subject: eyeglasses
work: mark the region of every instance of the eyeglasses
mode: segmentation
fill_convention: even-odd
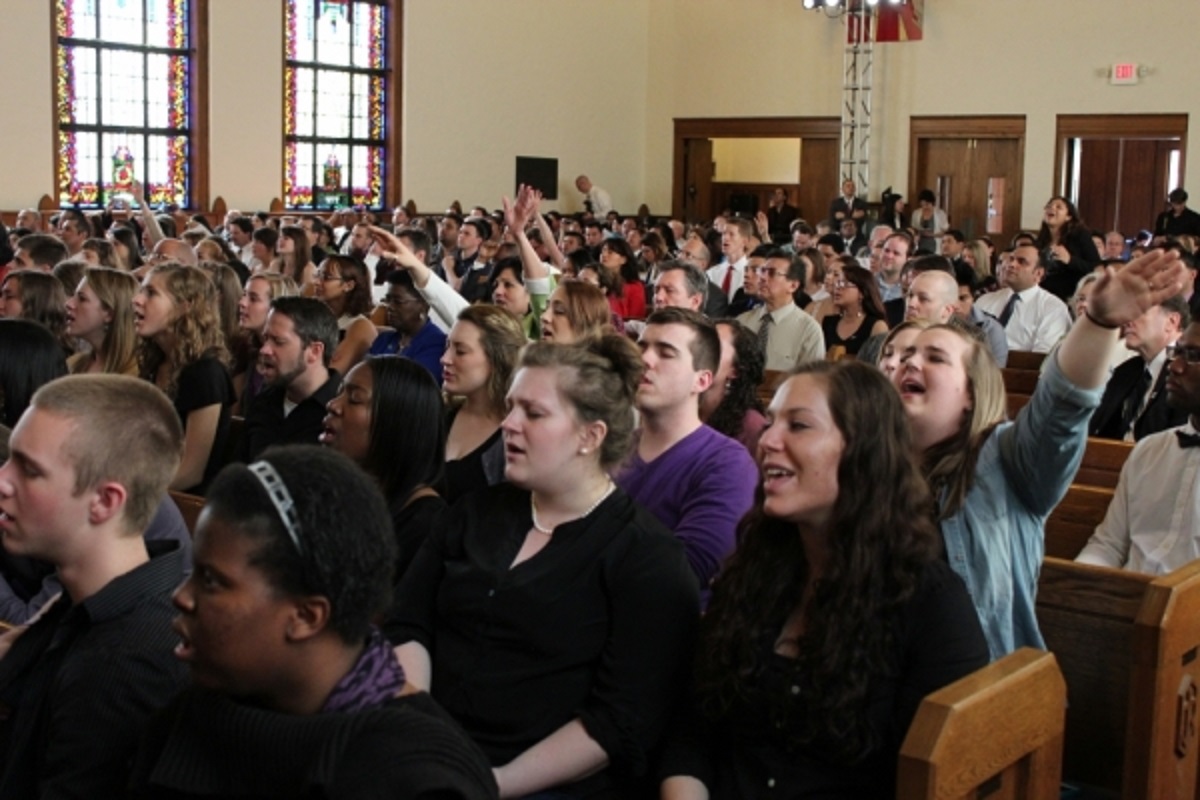
[[[319,271],[316,271],[315,276],[316,280],[322,282],[341,281],[345,280],[339,275],[333,275]]]
[[[853,288],[857,288],[857,285],[852,282],[842,279],[840,279],[835,281],[833,285],[835,289]]]
[[[759,267],[756,271],[759,276],[769,279],[773,279],[777,276],[786,276],[786,270],[768,267]]]
[[[1200,348],[1181,345],[1168,345],[1165,349],[1165,354],[1168,362],[1172,362],[1178,357],[1182,356],[1186,364],[1194,366],[1200,364]]]

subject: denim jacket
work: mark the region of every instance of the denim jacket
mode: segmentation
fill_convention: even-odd
[[[984,443],[977,459],[975,480],[960,510],[940,524],[950,567],[964,579],[981,621],[993,661],[1024,645],[1045,649],[1035,614],[1037,582],[1044,555],[1044,522],[1065,494],[1078,469],[1086,444],[1088,422],[1102,395],[1103,387],[1087,390],[1074,386],[1064,377],[1053,353],[1029,404],[1020,411],[1015,421],[1000,424]]]

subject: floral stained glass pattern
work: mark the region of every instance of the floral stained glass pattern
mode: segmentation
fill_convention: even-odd
[[[190,166],[191,152],[190,85],[191,81],[190,0],[55,0],[56,44],[56,110],[58,129],[56,164],[58,199],[61,206],[96,207],[127,193],[133,180],[141,181],[151,204],[174,203],[184,207],[191,205]]]
[[[285,126],[285,204],[290,208],[325,208],[348,205],[381,208],[384,203],[384,172],[386,160],[387,70],[386,36],[389,7],[387,0],[286,0]]]

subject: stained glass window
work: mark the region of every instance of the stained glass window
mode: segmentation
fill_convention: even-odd
[[[192,206],[190,173],[192,120],[190,97],[193,55],[189,24],[194,0],[55,0],[57,39],[56,51],[57,181],[59,205],[100,206],[128,192],[134,180],[142,181],[149,202]]]
[[[285,127],[285,205],[290,208],[324,208],[349,205],[380,209],[384,204],[388,71],[387,34],[390,8],[388,0],[286,0]]]

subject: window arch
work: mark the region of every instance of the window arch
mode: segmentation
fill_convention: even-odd
[[[397,141],[390,122],[394,114],[398,70],[390,66],[398,62],[397,4],[386,0],[285,0],[284,206],[293,209],[357,206],[378,209],[392,202],[394,178],[389,172],[389,145]]]
[[[55,0],[56,199],[61,206],[99,207],[129,192],[135,179],[142,182],[150,204],[172,203],[188,209],[206,201],[206,183],[197,174],[198,109],[204,107],[197,95],[204,66],[203,42],[199,41],[196,20],[205,18],[207,0]]]

